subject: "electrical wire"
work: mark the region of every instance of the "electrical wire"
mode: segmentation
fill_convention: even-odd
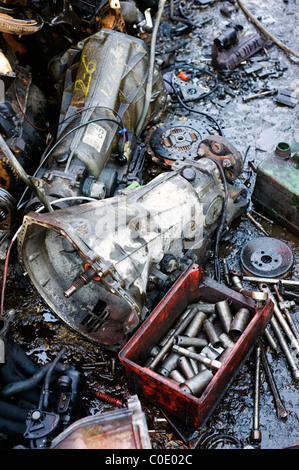
[[[214,255],[214,260],[215,278],[217,282],[220,282],[221,275],[221,271],[219,261],[219,244],[220,240],[223,230],[226,219],[227,214],[228,194],[228,187],[227,183],[222,166],[216,159],[209,157],[218,167],[221,174],[222,179],[225,193],[224,201],[220,223],[218,227],[215,240]]]
[[[173,81],[171,82],[170,82],[164,78],[163,79],[164,81],[170,85],[173,89],[178,100],[183,107],[189,111],[194,113],[202,115],[206,117],[215,123],[216,126],[220,135],[224,137],[223,132],[220,125],[218,124],[217,120],[207,113],[197,110],[194,109],[186,105],[182,99],[180,97],[174,85]]]
[[[207,74],[213,78],[215,82],[215,86],[211,88],[208,92],[202,94],[198,99],[201,99],[206,97],[210,95],[215,92],[218,88],[219,84],[218,85],[218,80],[216,76],[208,71],[207,69],[194,66],[190,66],[190,64],[181,64],[177,66],[173,66],[168,69],[169,72],[173,70],[182,69],[184,69],[184,71],[189,70],[194,71],[194,70],[206,73]],[[174,88],[173,85],[172,88]]]
[[[164,9],[167,0],[159,0],[158,10],[155,21],[154,27],[152,32],[150,52],[149,67],[145,96],[145,99],[142,113],[136,127],[135,133],[138,138],[142,130],[147,114],[149,108],[152,95],[153,81],[155,62],[155,57],[157,36],[159,27]]]
[[[45,156],[35,172],[34,175],[36,175],[39,170],[52,153],[61,142],[64,139],[73,132],[88,125],[92,123],[103,121],[113,122],[123,128],[123,132],[125,129],[117,120],[106,118],[96,118],[80,124],[70,130],[57,140],[53,146]]]
[[[61,138],[56,141],[52,148],[48,151],[35,171],[33,175],[34,178],[40,169],[56,148],[61,142],[61,141],[73,132],[90,124],[95,122],[104,121],[112,122],[116,124],[122,128],[124,135],[124,143],[126,138],[125,133],[126,129],[123,127],[123,123],[121,123],[116,120],[108,118],[98,118],[90,120],[84,123],[82,123],[73,128],[63,135],[62,134]],[[18,207],[19,209],[19,205],[26,193],[28,188],[26,188],[19,202]]]
[[[18,105],[24,117],[29,124],[35,129],[42,132],[49,132],[49,131],[57,128],[62,124],[85,111],[92,109],[94,109],[99,108],[108,110],[112,112],[117,116],[118,116],[122,124],[123,128],[124,130],[125,128],[122,117],[121,116],[117,111],[112,108],[100,105],[89,106],[79,109],[75,112],[69,116],[65,118],[60,122],[59,123],[52,126],[50,126],[46,128],[40,128],[33,124],[28,117],[22,107],[19,96],[17,92],[16,86],[14,81],[13,85]]]

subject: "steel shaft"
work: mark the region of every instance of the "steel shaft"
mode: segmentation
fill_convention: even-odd
[[[265,352],[262,346],[261,349],[261,361],[267,377],[269,385],[271,389],[275,404],[277,415],[279,419],[285,418],[287,416],[287,412],[282,402],[273,374],[271,369]]]

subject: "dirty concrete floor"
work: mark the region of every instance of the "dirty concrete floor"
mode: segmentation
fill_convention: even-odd
[[[273,95],[244,103],[243,98],[265,87],[292,90],[299,98],[298,60],[284,52],[275,45],[269,45],[245,63],[237,67],[230,77],[218,76],[219,88],[215,94],[190,105],[209,114],[222,126],[224,135],[246,158],[242,181],[249,180],[248,191],[250,196],[254,186],[255,175],[250,163],[256,166],[269,154],[273,153],[278,142],[299,142],[298,114],[299,105],[293,108],[276,104]],[[247,360],[205,427],[197,431],[188,442],[182,438],[181,432],[166,422],[157,422],[154,418],[163,418],[163,412],[140,396],[147,421],[153,449],[218,448],[243,448],[249,446],[265,449],[279,449],[299,444],[299,387],[295,384],[283,353],[277,355],[268,350],[267,355],[288,413],[286,418],[282,420],[277,418],[271,392],[264,373],[262,375],[260,413],[260,429],[262,433],[261,444],[252,444],[249,439],[252,426],[254,395],[254,354]],[[86,382],[83,397],[84,404],[91,414],[115,409],[112,405],[97,399],[95,395],[97,390],[103,391],[126,402],[128,392],[125,374],[116,356],[79,338],[59,322],[22,278],[12,260],[6,292],[6,308],[16,308],[18,315],[12,327],[13,338],[23,346],[31,358],[42,364],[67,344],[69,361],[84,371]],[[229,22],[241,24],[248,33],[257,31],[235,2],[217,1],[204,7],[195,2],[188,9],[188,2],[184,2],[184,12],[191,15],[193,21],[200,22],[210,19],[202,28],[192,28],[184,32],[182,23],[168,21],[169,4],[166,6],[157,46],[158,51],[163,52],[166,47],[184,39],[184,43],[175,53],[176,64],[184,63],[209,67],[211,55],[211,44],[214,38],[224,31]],[[246,7],[257,17],[263,25],[293,50],[299,51],[298,36],[298,4],[297,0],[283,1],[272,0],[266,1],[246,0]],[[222,238],[220,255],[225,256],[231,268],[240,271],[239,256],[242,246],[248,241],[263,234],[243,215]],[[277,223],[269,223],[258,217],[259,221],[271,236],[285,241],[293,251],[295,260],[291,278],[299,278],[299,239]],[[246,75],[244,67],[260,62],[266,68],[276,68],[283,73],[276,78],[261,79],[253,75]],[[189,112],[176,103],[169,103],[167,115],[197,119],[204,125],[212,125],[209,120]],[[90,364],[112,356],[116,358],[116,368],[113,376],[109,367],[92,368]],[[299,304],[292,311],[293,319],[299,330]],[[221,93],[222,88],[228,85],[234,92],[234,96]],[[214,273],[212,260],[206,267],[208,273]],[[220,11],[224,6],[231,13],[228,17]]]

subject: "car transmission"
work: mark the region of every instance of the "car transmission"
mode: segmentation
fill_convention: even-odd
[[[36,175],[40,186],[48,197],[58,198],[65,197],[88,196],[99,199],[113,195],[115,190],[126,178],[130,162],[136,146],[134,132],[143,110],[148,69],[149,55],[147,47],[142,40],[114,30],[102,29],[65,53],[59,62],[66,64],[64,73],[60,70],[60,75],[63,79],[63,89],[59,128],[56,140]],[[160,72],[155,67],[151,104],[143,126],[155,119],[163,108],[166,98],[164,84]]]
[[[53,311],[70,327],[90,340],[116,350],[124,343],[128,333],[132,332],[145,317],[148,284],[153,272],[158,272],[166,279],[176,267],[190,261],[204,262],[223,214],[227,224],[242,213],[248,204],[246,191],[237,188],[229,183],[225,184],[224,174],[216,160],[210,156],[174,162],[170,170],[161,174],[145,185],[135,189],[123,190],[113,197],[45,213],[31,212],[24,217],[23,226],[18,238],[19,255],[27,274],[41,296]],[[170,257],[169,270],[162,269],[165,258]]]

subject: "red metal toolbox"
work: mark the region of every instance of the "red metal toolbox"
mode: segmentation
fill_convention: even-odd
[[[235,376],[244,362],[250,354],[258,337],[262,334],[271,317],[273,309],[272,301],[267,300],[262,308],[256,308],[252,299],[247,298],[231,289],[209,278],[205,277],[203,269],[196,264],[192,264],[180,277],[170,290],[119,353],[119,358],[125,368],[130,392],[146,398],[187,425],[198,428],[205,423],[217,406]],[[251,320],[231,351],[213,377],[200,397],[196,397],[188,393],[182,391],[179,385],[155,371],[143,366],[152,348],[162,339],[189,304],[202,300],[208,302],[214,303],[225,299],[229,300],[232,313],[234,314],[241,308],[247,308],[252,314]]]

